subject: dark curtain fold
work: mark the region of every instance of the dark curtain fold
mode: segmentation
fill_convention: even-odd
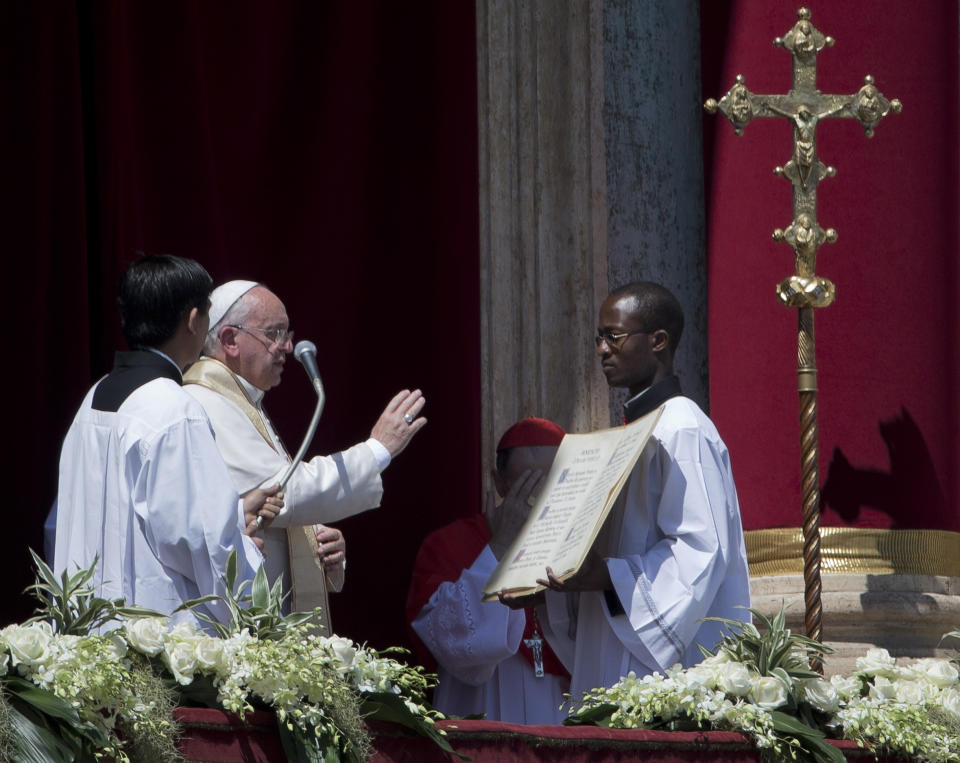
[[[422,387],[428,399],[428,427],[385,473],[383,507],[340,524],[348,539],[347,589],[332,600],[337,631],[379,647],[404,642],[403,602],[414,555],[425,532],[479,504],[479,338],[475,20],[473,3],[78,3],[75,7],[22,2],[5,6],[8,141],[1,150],[8,161],[8,261],[14,265],[8,326],[28,355],[17,365],[8,430],[15,449],[8,484],[18,485],[14,542],[6,559],[5,620],[23,617],[29,605],[18,593],[31,580],[25,547],[39,548],[41,522],[54,496],[58,446],[89,382],[106,372],[121,341],[114,299],[118,275],[139,252],[170,252],[200,260],[217,282],[233,278],[262,279],[284,299],[298,337],[315,341],[328,402],[311,452],[333,452],[366,438],[382,406],[401,388]],[[298,446],[314,406],[313,392],[299,368],[289,363],[281,386],[267,395],[266,404],[292,452]]]

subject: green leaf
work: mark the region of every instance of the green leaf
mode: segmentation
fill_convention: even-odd
[[[238,570],[238,560],[237,553],[234,549],[229,555],[227,561],[224,579],[227,586],[227,590],[231,591],[235,590],[234,586],[237,578]]]
[[[835,763],[845,763],[846,759],[842,752],[837,748],[825,741],[825,734],[821,731],[806,724],[794,717],[778,711],[773,711],[771,715],[773,722],[774,728],[778,733],[794,737],[819,760],[831,761]]]
[[[339,746],[333,742],[329,742],[321,748],[322,741],[314,736],[305,734],[297,725],[290,727],[283,723],[278,723],[279,734],[286,757],[288,763],[340,763],[341,759]],[[353,755],[348,760],[356,760]]]
[[[270,590],[264,568],[261,566],[257,571],[254,578],[251,593],[252,606],[261,610],[265,610],[269,607],[270,599]]]
[[[107,745],[108,739],[102,731],[89,722],[81,720],[74,709],[67,703],[46,690],[40,689],[28,681],[14,676],[5,676],[3,682],[10,710],[19,713],[27,724],[31,724],[35,732],[30,732],[29,738],[49,741],[48,736],[73,750],[69,760],[75,762],[93,760],[91,751],[98,750]]]
[[[463,759],[467,759],[453,750],[446,736],[440,733],[433,724],[426,721],[422,716],[411,713],[400,696],[394,694],[382,692],[363,693],[361,711],[365,716],[381,721],[396,723],[406,727],[430,739],[445,751],[456,754]]]
[[[578,712],[564,719],[563,724],[568,726],[587,725],[591,725],[603,727],[609,727],[610,718],[616,710],[618,706],[611,703],[604,703]]]
[[[22,763],[74,763],[79,749],[70,746],[44,726],[32,721],[11,704],[9,708],[9,720],[13,731],[12,738],[15,753],[12,759]]]
[[[27,680],[13,676],[6,676],[4,680],[5,687],[12,696],[29,704],[45,715],[66,721],[72,724],[78,724],[82,723],[75,709],[70,705],[52,693],[36,686]]]
[[[190,684],[184,686],[171,677],[164,677],[164,683],[173,690],[177,698],[177,705],[188,707],[202,707],[222,709],[222,706],[218,700],[218,692],[210,676],[203,676],[197,675]]]

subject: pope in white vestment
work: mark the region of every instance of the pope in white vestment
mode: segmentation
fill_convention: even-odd
[[[284,506],[268,528],[259,532],[264,542],[264,568],[270,581],[284,577],[284,590],[290,591],[290,571],[287,529],[293,527],[333,522],[379,506],[382,495],[381,464],[389,463],[389,453],[383,452],[385,458],[379,462],[373,445],[366,441],[331,456],[320,456],[300,463],[285,487]],[[209,418],[216,436],[216,442],[237,491],[242,495],[257,487],[276,484],[290,464],[290,458],[261,404],[265,393],[241,377],[233,375],[260,416],[269,437],[268,441],[238,404],[220,393],[196,383],[188,383],[184,389],[202,406]],[[337,591],[343,586],[343,567],[331,577],[331,587]],[[205,358],[204,363],[218,363]]]
[[[666,396],[665,409],[596,543],[608,571],[613,589],[566,594],[547,590],[547,618],[555,651],[571,670],[571,692],[575,698],[588,689],[612,685],[632,670],[639,676],[667,669],[678,663],[687,667],[702,661],[698,643],[712,649],[721,638],[722,624],[702,621],[707,616],[749,621],[750,592],[746,551],[728,452],[714,426],[693,401],[680,396],[676,378],[671,376],[627,403],[627,418],[631,421],[659,405]],[[655,405],[641,406],[648,394]]]
[[[53,566],[55,574],[89,566],[100,557],[94,581],[98,595],[110,599],[124,597],[127,603],[169,613],[185,601],[207,594],[224,594],[223,576],[228,555],[235,548],[239,551],[240,579],[252,577],[262,558],[252,541],[243,534],[243,508],[216,445],[205,411],[180,387],[180,371],[173,361],[153,351],[118,353],[116,370],[148,374],[154,378],[136,387],[116,406],[96,407],[98,387],[112,382],[113,373],[89,390],[65,438],[61,454],[57,506],[57,535]],[[229,610],[220,602],[210,602],[202,607],[219,622],[229,621]],[[173,621],[197,621],[191,612],[174,614]]]
[[[285,307],[278,297],[263,285],[253,281],[235,280],[218,286],[211,294],[210,327],[204,346],[205,356],[186,371],[185,389],[207,412],[216,436],[216,442],[238,492],[243,495],[256,488],[274,486],[287,471],[292,460],[262,404],[265,391],[279,385],[287,357],[294,347]],[[344,563],[320,563],[315,533],[324,530],[320,523],[330,523],[379,506],[383,492],[381,473],[427,421],[417,416],[425,401],[419,391],[400,393],[382,415],[368,440],[331,456],[319,456],[299,463],[285,487],[284,507],[270,526],[257,533],[263,539],[264,567],[270,584],[282,577],[284,591],[293,594],[284,606],[307,611],[319,606],[326,610],[326,589],[340,590],[343,585]],[[330,625],[327,613],[322,624]]]

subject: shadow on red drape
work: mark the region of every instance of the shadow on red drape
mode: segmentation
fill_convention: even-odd
[[[475,20],[473,3],[87,3],[54,6],[24,2],[4,5],[6,138],[2,147],[7,193],[8,332],[13,383],[8,405],[8,533],[2,615],[6,622],[26,616],[31,606],[19,593],[32,579],[26,547],[40,548],[40,526],[54,495],[59,444],[87,386],[110,368],[113,350],[121,345],[115,302],[116,278],[138,252],[169,252],[201,260],[217,282],[237,277],[264,280],[283,298],[298,336],[315,341],[328,402],[311,452],[332,452],[366,438],[379,411],[399,388],[419,386],[427,394],[429,426],[384,474],[385,494],[382,508],[340,524],[347,537],[349,568],[346,590],[333,600],[336,630],[377,647],[406,642],[402,608],[412,561],[423,535],[452,518],[476,511],[479,482],[479,340]],[[265,399],[291,449],[297,448],[313,408],[312,390],[295,363],[289,365],[283,384]]]

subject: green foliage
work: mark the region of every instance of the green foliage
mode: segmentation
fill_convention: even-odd
[[[315,617],[316,612],[299,612],[282,615],[282,606],[287,597],[282,592],[282,578],[278,577],[273,586],[269,586],[264,567],[258,569],[253,580],[243,580],[238,585],[238,558],[235,550],[229,554],[224,579],[227,594],[223,597],[207,596],[185,602],[177,611],[192,609],[198,618],[211,625],[222,638],[240,633],[245,629],[253,636],[262,640],[280,640],[292,629],[309,621]],[[223,625],[196,608],[200,605],[218,598],[222,599],[231,612],[231,622]]]
[[[14,676],[5,676],[2,688],[2,703],[9,726],[5,724],[0,748],[6,756],[0,759],[29,763],[84,763],[94,760],[95,752],[109,745],[107,737],[91,723],[82,720],[69,704],[51,692],[39,688],[28,681]]]
[[[821,662],[824,656],[833,652],[832,648],[800,634],[793,633],[785,625],[785,609],[782,605],[779,613],[771,620],[755,609],[748,609],[765,630],[762,634],[754,624],[726,618],[709,617],[704,619],[723,623],[729,632],[718,645],[718,651],[725,653],[732,660],[742,663],[762,676],[786,675],[794,679],[817,679],[822,674],[810,669],[812,659]],[[714,653],[700,646],[701,653],[707,658]]]
[[[94,595],[94,587],[90,585],[94,577],[99,559],[95,558],[90,567],[82,569],[71,575],[64,569],[59,581],[53,572],[31,548],[30,553],[37,571],[37,581],[25,590],[34,596],[39,603],[35,610],[36,615],[26,622],[49,621],[57,633],[64,635],[85,635],[97,629],[104,624],[122,617],[159,616],[157,612],[139,607],[127,606],[123,599],[108,600]]]

